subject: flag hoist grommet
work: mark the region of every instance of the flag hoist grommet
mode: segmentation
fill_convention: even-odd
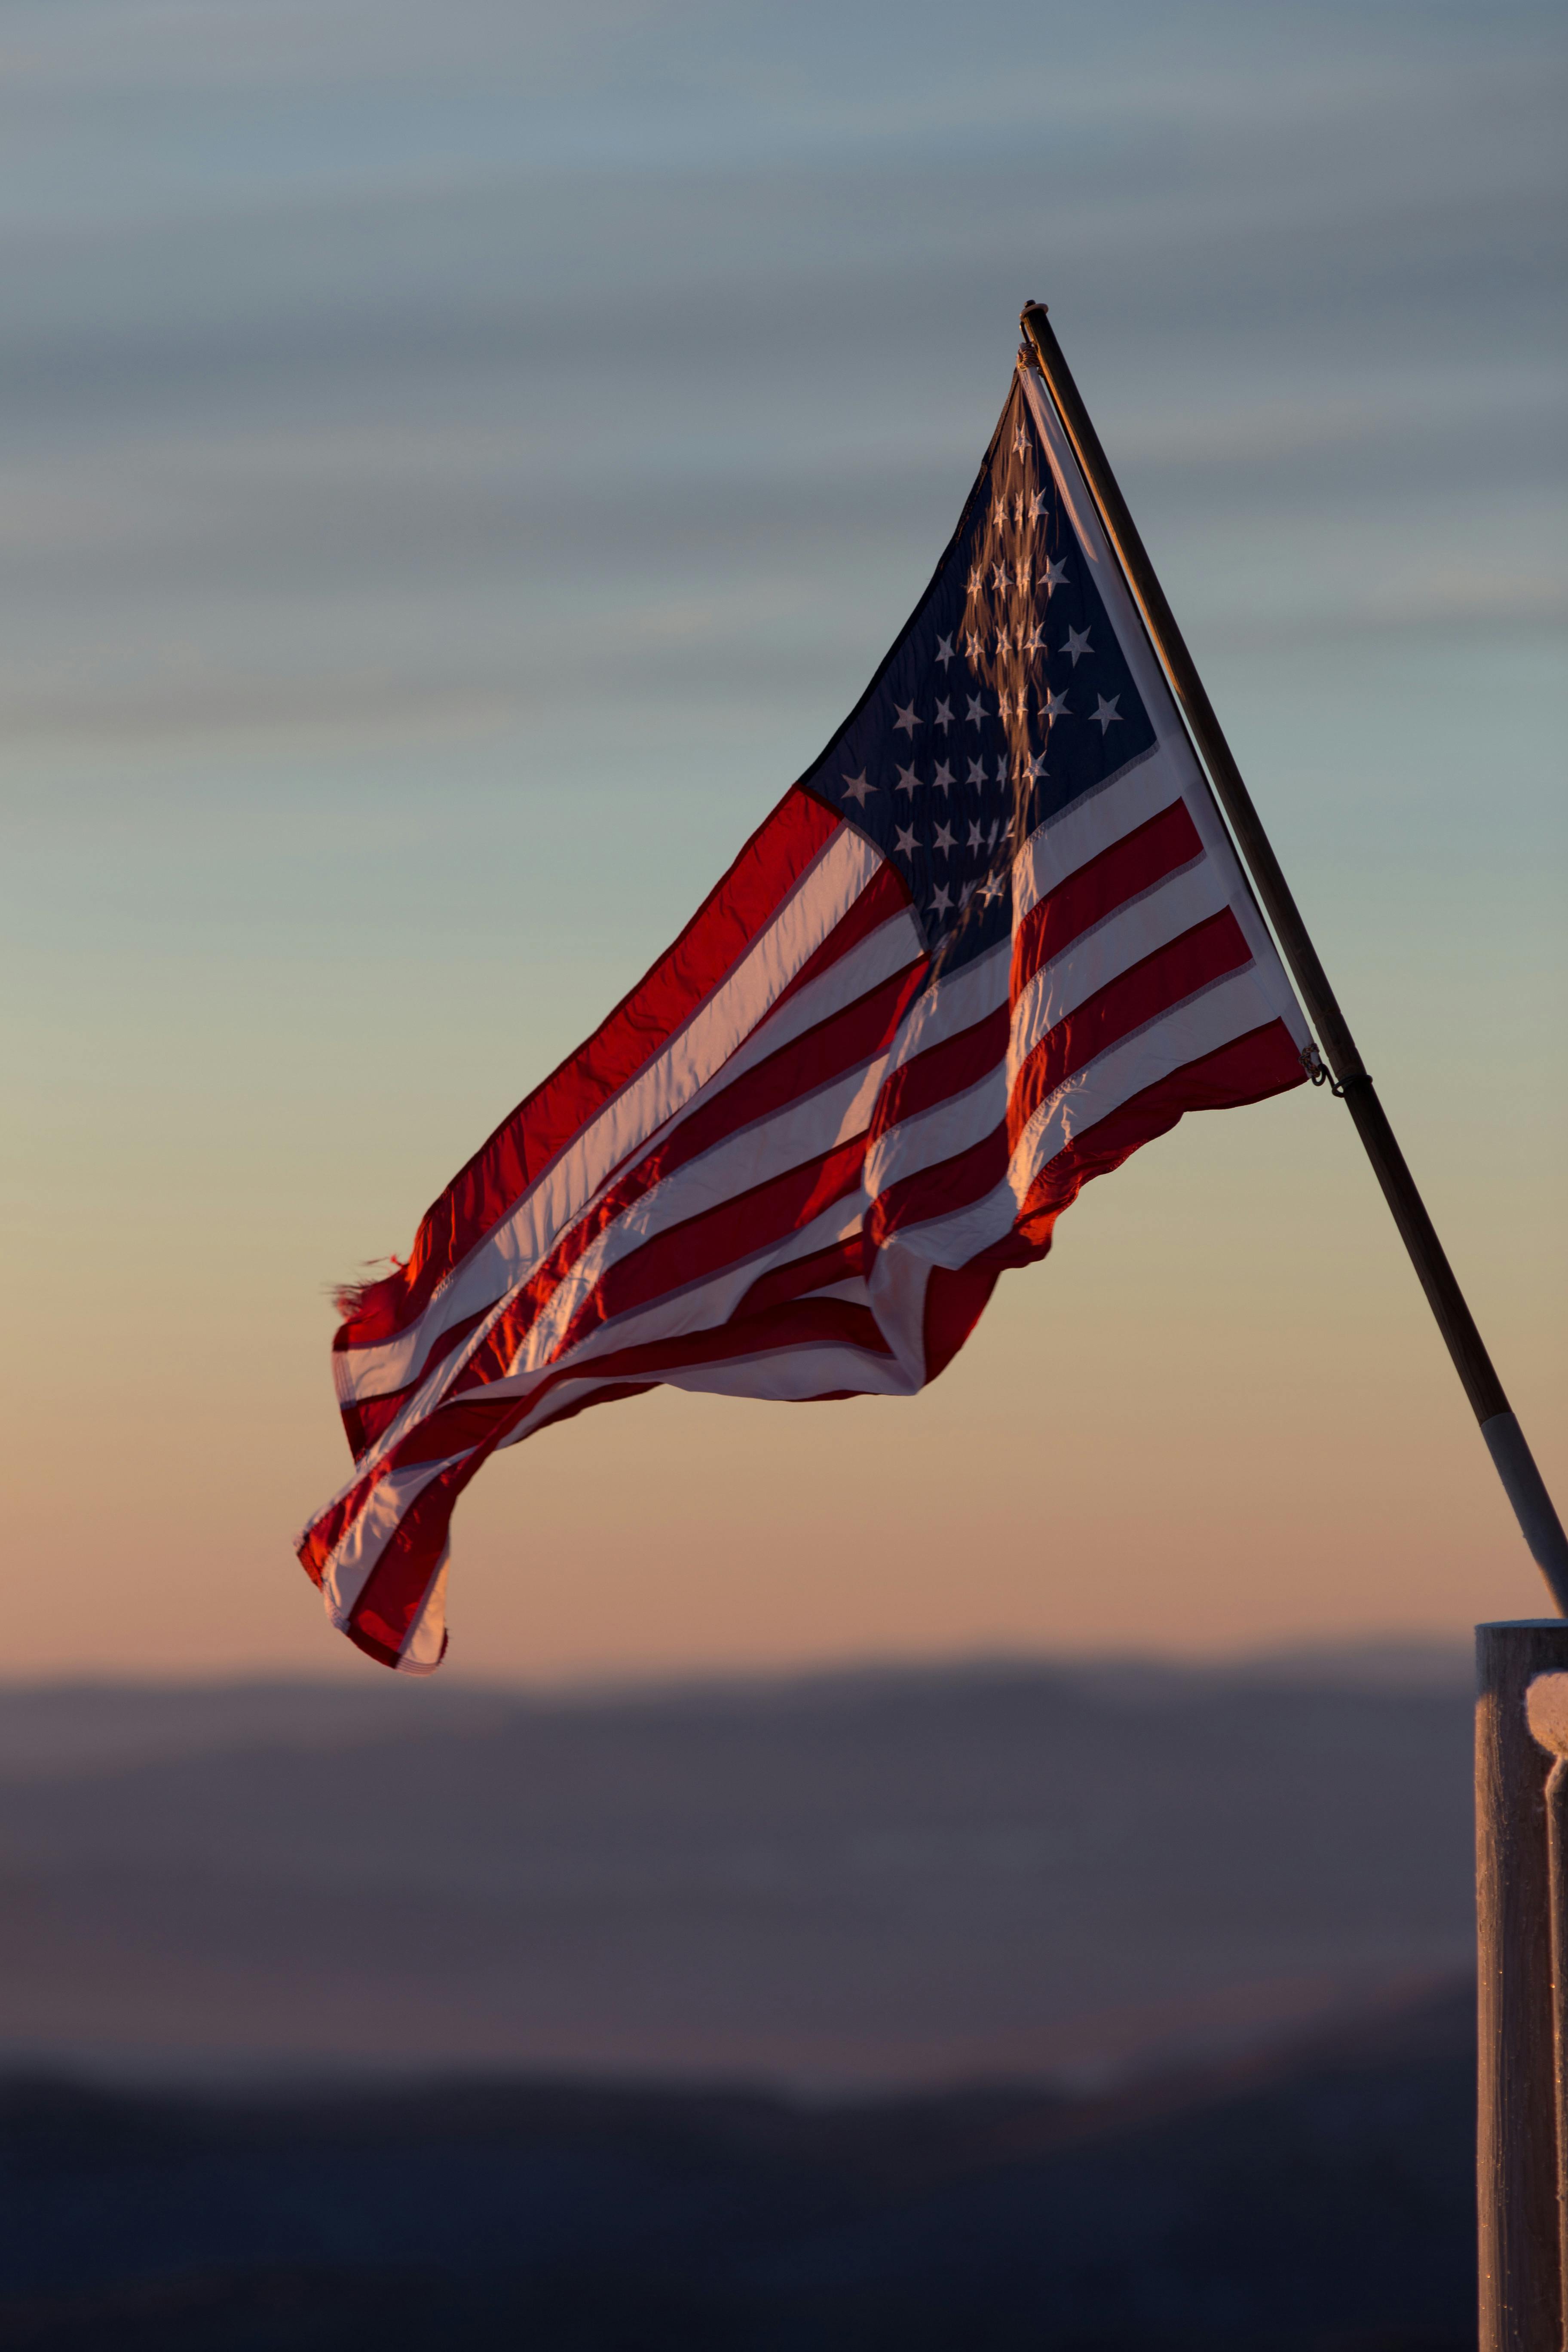
[[[335,1625],[387,1665],[428,1672],[444,1654],[447,1531],[458,1496],[490,1454],[585,1409],[660,1385],[798,1402],[915,1392],[942,1371],[976,1323],[1002,1271],[1040,1259],[1078,1190],[1191,1111],[1238,1106],[1304,1084],[1310,1035],[1041,375],[1022,358],[984,463],[933,579],[847,721],[751,839],[676,942],[588,1041],[517,1108],[427,1212],[405,1265],[345,1295],[332,1360],[354,1471],[299,1543]]]

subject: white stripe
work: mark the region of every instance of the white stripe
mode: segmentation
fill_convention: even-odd
[[[910,1005],[892,1044],[889,1066],[889,1078],[926,1052],[981,1021],[1006,999],[1012,949],[1011,939],[1004,940],[952,975],[940,977]]]
[[[889,1059],[887,1083],[930,1050],[980,1022],[1007,1002],[1012,941],[1005,939],[950,978],[942,978],[919,999],[901,1025]],[[962,1093],[892,1126],[875,1140],[868,1153],[864,1181],[868,1197],[875,1198],[900,1176],[946,1154],[933,1140],[929,1151],[921,1139],[945,1113],[953,1112],[942,1134],[963,1129],[965,1141],[973,1141],[1005,1115],[1007,1079],[1000,1055],[995,1064]],[[1000,1108],[993,1116],[977,1108],[971,1097],[993,1083],[999,1088]]]
[[[725,1394],[759,1400],[804,1401],[836,1388],[866,1394],[911,1395],[919,1384],[897,1361],[843,1343],[804,1342],[646,1375],[648,1384],[679,1388],[689,1392]],[[564,1407],[628,1376],[612,1373],[602,1380],[586,1375],[560,1384],[541,1402],[541,1411],[505,1440],[500,1451],[524,1439]]]
[[[910,1395],[919,1386],[896,1360],[844,1343],[793,1346],[665,1375],[666,1384],[693,1391],[784,1401],[804,1401],[830,1390],[845,1389],[861,1394]]]
[[[1014,1083],[1029,1052],[1060,1021],[1117,975],[1226,906],[1224,878],[1206,857],[1112,914],[1045,966],[1023,992],[1014,1013],[1006,1055],[965,1090],[903,1120],[879,1138],[868,1155],[865,1182],[873,1200],[897,1181],[969,1149],[1005,1119]],[[993,973],[993,993],[1004,983]]]
[[[634,1150],[641,1149],[736,1057],[798,970],[822,944],[881,866],[880,856],[861,835],[841,827],[741,963],[663,1051],[573,1139],[511,1210],[437,1289],[418,1322],[395,1339],[334,1356],[334,1370],[342,1401],[388,1393],[408,1384],[444,1329],[494,1305],[528,1276]],[[760,1059],[908,962],[919,950],[908,914],[879,929],[785,1007],[750,1058]]]
[[[471,1448],[465,1446],[451,1455],[393,1471],[377,1481],[363,1505],[328,1559],[322,1576],[322,1595],[333,1624],[343,1630],[369,1576],[414,1501],[437,1475],[453,1462],[461,1461]]]
[[[1016,1078],[1029,1053],[1058,1024],[1120,974],[1226,906],[1224,877],[1206,856],[1202,862],[1174,874],[1071,942],[1059,956],[1045,964],[1023,991],[1015,1007],[1007,1060],[1010,1081]]]
[[[769,1013],[710,1082],[681,1111],[682,1118],[727,1089],[735,1079],[925,956],[911,909],[905,907],[777,1009]]]
[[[864,1183],[872,1201],[899,1181],[968,1150],[1005,1122],[1010,1092],[1005,1055],[1000,1051],[994,1065],[965,1089],[900,1122],[879,1137],[867,1158]]]
[[[426,1596],[401,1645],[397,1664],[398,1671],[422,1675],[433,1673],[441,1660],[445,1636],[445,1601],[449,1545],[443,1548],[440,1563],[428,1586]]]
[[[599,1357],[727,1323],[752,1286],[765,1274],[852,1237],[860,1229],[865,1205],[864,1196],[858,1192],[835,1203],[805,1225],[795,1229],[769,1248],[715,1271],[708,1279],[667,1293],[595,1328],[552,1361],[531,1364],[519,1360],[510,1371],[467,1394],[519,1400],[567,1369],[589,1366]],[[403,1433],[428,1418],[433,1406],[423,1405],[404,1423]],[[535,1423],[531,1414],[519,1433]]]
[[[1047,819],[1024,844],[1013,866],[1015,928],[1038,901],[1089,862],[1183,798],[1181,773],[1164,748],[1157,745],[1152,752]]]
[[[766,1274],[852,1237],[860,1229],[866,1207],[864,1192],[859,1191],[835,1203],[804,1226],[794,1230],[771,1247],[736,1260],[677,1290],[666,1291],[637,1309],[629,1310],[590,1331],[572,1348],[554,1357],[534,1353],[524,1348],[502,1380],[484,1384],[484,1394],[524,1394],[536,1381],[607,1352],[616,1352],[727,1323],[750,1288]]]
[[[1271,999],[1251,965],[1200,992],[1108,1051],[1064,1082],[1036,1111],[1013,1154],[1006,1177],[992,1192],[962,1211],[900,1230],[888,1244],[951,1269],[962,1265],[1011,1231],[1034,1181],[1068,1144],[1150,1086],[1277,1017]]]
[[[1277,1017],[1271,993],[1261,984],[1256,967],[1250,965],[1218,981],[1160,1015],[1068,1078],[1036,1109],[1010,1157],[1009,1181],[1020,1205],[1037,1174],[1085,1129],[1152,1084]]]
[[[594,1239],[541,1308],[508,1367],[506,1381],[526,1386],[530,1377],[576,1359],[577,1347],[560,1351],[571,1323],[608,1271],[654,1236],[774,1175],[818,1159],[865,1129],[880,1087],[885,1056],[880,1055],[831,1087],[787,1105],[773,1118],[726,1140],[649,1190]],[[374,1461],[388,1454],[446,1401],[509,1309],[510,1292],[406,1400],[342,1491],[346,1493]],[[689,1314],[668,1321],[666,1291],[643,1310],[656,1318],[655,1337],[719,1319],[712,1314]],[[736,1298],[769,1265],[767,1249],[736,1260]],[[865,1202],[859,1192],[826,1213],[831,1219],[858,1221]],[[626,1318],[616,1318],[589,1336],[616,1346]],[[803,1255],[799,1230],[792,1230],[773,1245],[789,1257]],[[680,1295],[689,1297],[708,1295],[705,1282]],[[496,1392],[500,1381],[487,1383],[487,1393]]]
[[[786,1108],[679,1171],[624,1212],[576,1262],[532,1326],[510,1370],[538,1369],[551,1362],[574,1317],[610,1269],[662,1233],[721,1205],[773,1176],[820,1159],[865,1130],[881,1086],[885,1056],[879,1055],[849,1076]],[[445,1389],[469,1351],[464,1349],[442,1373],[439,1387]],[[792,1255],[797,1255],[793,1232],[788,1238]]]

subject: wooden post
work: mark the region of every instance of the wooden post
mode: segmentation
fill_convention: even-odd
[[[1552,1759],[1544,1788],[1549,1861],[1550,1954],[1556,2110],[1556,2176],[1559,2273],[1564,2346],[1568,2347],[1568,1671],[1536,1675],[1527,1691],[1527,1718],[1534,1742]]]
[[[1045,304],[1031,301],[1021,313],[1021,329],[1061,422],[1149,636],[1317,1035],[1336,1092],[1342,1095],[1479,1423],[1523,1538],[1560,1611],[1568,1616],[1568,1539],[1355,1044],[1051,326]]]
[[[1564,2319],[1560,2120],[1568,2124],[1568,2090],[1559,2038],[1563,1954],[1568,1953],[1568,1917],[1552,1916],[1564,1894],[1553,1864],[1549,1779],[1559,1801],[1565,1774],[1542,1738],[1568,1737],[1568,1707],[1554,1715],[1530,1696],[1537,1678],[1568,1675],[1568,1622],[1540,1620],[1483,1624],[1477,1629],[1476,1793],[1479,1971],[1478,2173],[1480,2352],[1563,2352]]]

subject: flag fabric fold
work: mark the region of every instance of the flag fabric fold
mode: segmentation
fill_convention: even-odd
[[[973,1329],[1002,1270],[1040,1258],[1078,1190],[1192,1110],[1244,1104],[1301,1084],[1308,1032],[1039,376],[1021,360],[995,435],[937,573],[847,722],[763,824],[674,945],[591,1037],[501,1125],[425,1216],[405,1265],[343,1296],[333,1370],[354,1472],[299,1541],[338,1627],[388,1666],[425,1673],[444,1654],[447,1534],[456,1499],[489,1454],[561,1419],[655,1385],[795,1402],[912,1393],[940,1373]]]

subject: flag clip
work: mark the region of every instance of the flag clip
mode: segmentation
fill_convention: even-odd
[[[1345,1091],[1344,1086],[1334,1079],[1330,1069],[1323,1060],[1317,1044],[1310,1041],[1301,1049],[1300,1061],[1313,1087],[1328,1086],[1331,1095],[1338,1098],[1342,1098]]]

